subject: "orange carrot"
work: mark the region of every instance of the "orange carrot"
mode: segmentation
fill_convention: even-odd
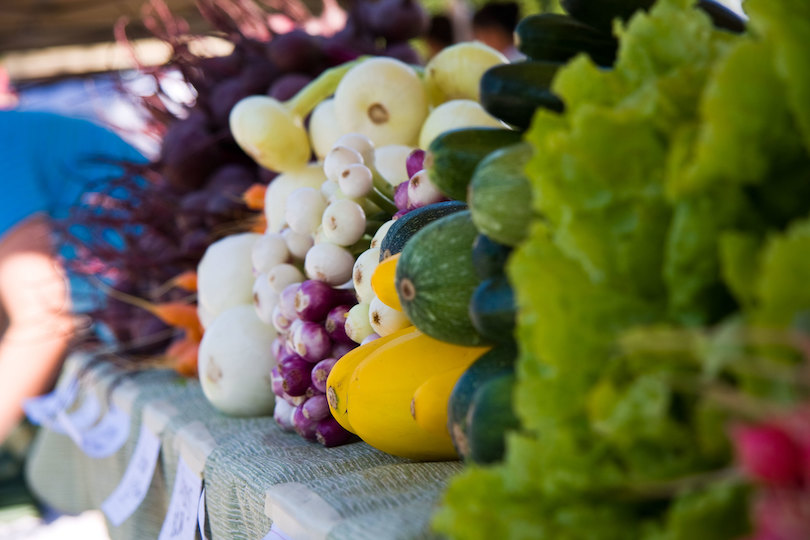
[[[256,233],[262,234],[266,231],[267,225],[266,219],[264,214],[259,214],[254,218],[251,226],[249,230]]]
[[[193,270],[188,270],[174,277],[171,281],[172,285],[190,292],[197,292],[197,273]]]
[[[264,206],[265,193],[267,188],[264,184],[257,183],[252,185],[243,193],[242,198],[249,210],[263,210]]]
[[[172,368],[184,377],[197,377],[197,368],[199,343],[191,340],[186,337],[177,340],[172,343],[166,351],[166,355]]]
[[[196,341],[200,341],[203,331],[197,312],[196,305],[179,302],[167,302],[158,304],[146,303],[150,305],[146,309],[151,313],[160,319],[166,324],[184,329],[189,339]]]

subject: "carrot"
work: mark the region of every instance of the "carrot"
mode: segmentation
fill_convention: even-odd
[[[263,210],[264,208],[265,193],[267,188],[264,184],[257,183],[252,185],[243,193],[242,198],[249,210]]]
[[[184,337],[173,342],[166,351],[166,356],[171,367],[181,375],[185,377],[197,377],[197,369],[199,342],[194,341]]]
[[[179,302],[166,302],[161,304],[147,303],[151,305],[146,309],[165,323],[185,330],[188,338],[195,341],[200,341],[203,331],[197,312],[196,305]]]
[[[185,302],[175,302],[154,303],[138,297],[117,290],[98,280],[99,286],[110,296],[120,301],[125,302],[145,310],[154,315],[168,325],[184,329],[188,338],[194,341],[199,341],[202,337],[203,329],[198,316],[196,305]]]
[[[174,277],[171,281],[172,285],[176,286],[184,290],[191,292],[197,292],[197,273],[193,270],[189,270]]]
[[[267,225],[266,219],[264,214],[260,214],[255,217],[249,230],[256,233],[262,234],[266,231]]]

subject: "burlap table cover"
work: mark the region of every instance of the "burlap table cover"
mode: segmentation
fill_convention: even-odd
[[[79,375],[80,395],[93,392],[105,406],[113,403],[131,415],[128,441],[112,456],[95,460],[85,455],[68,436],[44,428],[40,429],[29,455],[26,472],[31,489],[43,502],[64,513],[76,513],[97,508],[119,483],[134,449],[144,415],[162,417],[166,427],[160,433],[161,451],[147,496],[134,514],[118,527],[109,526],[112,539],[156,539],[167,510],[179,456],[202,474],[206,495],[206,526],[211,540],[228,539],[262,540],[273,525],[292,538],[319,538],[361,540],[432,538],[428,521],[449,478],[462,468],[459,462],[416,463],[391,456],[360,442],[328,449],[281,430],[271,417],[253,418],[229,418],[217,412],[204,397],[197,381],[182,379],[170,371],[153,369],[134,373],[105,362],[96,362],[87,354],[73,354],[66,363],[61,378]]]

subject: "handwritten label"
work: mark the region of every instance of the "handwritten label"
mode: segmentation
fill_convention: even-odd
[[[120,483],[101,505],[101,509],[114,526],[119,526],[134,513],[144,499],[151,483],[159,454],[161,441],[142,423],[137,443]]]
[[[78,382],[75,378],[71,378],[68,382],[61,385],[50,393],[33,398],[29,398],[23,402],[23,408],[26,415],[31,422],[36,425],[51,425],[55,424],[58,413],[65,410],[75,401],[78,391]]]
[[[202,483],[201,479],[186,465],[181,456],[178,461],[177,471],[168,510],[159,535],[158,540],[194,540],[198,524],[198,509]]]
[[[50,426],[56,432],[69,434],[72,439],[74,436],[70,434],[70,430],[74,428],[76,432],[82,432],[90,428],[99,418],[101,411],[101,406],[97,397],[94,394],[90,393],[83,396],[80,406],[74,411],[68,414],[65,414],[66,418],[59,419],[61,415],[57,414],[57,422]]]
[[[270,530],[263,540],[292,540],[288,536],[277,527],[275,523],[273,523]]]
[[[203,540],[209,540],[205,532],[205,521],[206,517],[205,498],[205,490],[204,486],[201,492],[197,514],[198,516],[198,521],[200,536]]]
[[[84,453],[93,458],[101,458],[110,456],[118,450],[126,441],[129,435],[129,415],[111,404],[109,409],[103,418],[94,426],[82,435],[80,447]]]

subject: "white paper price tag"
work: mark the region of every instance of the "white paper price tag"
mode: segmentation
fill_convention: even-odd
[[[275,523],[270,527],[271,528],[267,535],[265,536],[263,540],[292,540],[277,527]]]
[[[48,394],[28,399],[23,402],[23,408],[26,415],[31,422],[36,425],[48,425],[54,423],[59,412],[63,411],[75,401],[78,390],[78,382],[75,378],[71,378],[68,382],[61,385],[53,391]]]
[[[93,458],[101,458],[110,456],[118,450],[126,441],[129,435],[129,416],[113,405],[111,405],[104,417],[94,426],[82,435],[80,447],[84,453]]]
[[[94,394],[90,393],[83,396],[81,403],[75,411],[65,415],[67,421],[69,425],[66,426],[64,421],[57,416],[57,422],[50,426],[56,432],[70,434],[70,429],[73,428],[78,432],[84,431],[90,428],[99,418],[101,411],[101,405],[97,397]]]
[[[186,465],[181,455],[178,461],[176,476],[171,498],[166,516],[162,525],[158,540],[194,540],[198,524],[198,511],[200,495],[202,487],[202,480]]]
[[[200,537],[204,540],[209,540],[205,532],[205,521],[206,517],[205,500],[205,489],[203,486],[200,496],[197,514],[198,518],[198,524],[200,533]]]
[[[145,497],[151,483],[159,454],[161,441],[142,423],[138,440],[129,463],[119,484],[101,505],[101,509],[113,525],[117,527],[133,514]]]

